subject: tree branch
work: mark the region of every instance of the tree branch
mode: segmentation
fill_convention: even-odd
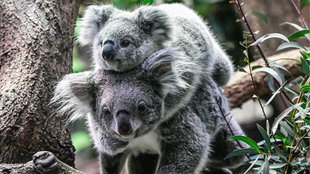
[[[249,74],[242,72],[235,72],[232,78],[229,82],[224,88],[224,92],[228,98],[231,104],[231,108],[239,107],[246,101],[252,98],[254,93],[253,83]],[[289,82],[299,76],[303,73],[299,71],[298,66],[300,66],[300,52],[297,50],[292,50],[288,51],[278,54],[277,54],[268,58],[269,61],[273,61],[280,65],[284,67],[288,70],[283,72],[286,80]],[[262,96],[271,92],[267,84],[266,73],[253,71],[254,82],[258,90],[256,91],[258,96]],[[251,67],[261,65],[259,66],[264,66],[264,63],[262,59],[258,59],[257,61],[251,63]],[[244,69],[249,72],[247,65]]]
[[[32,160],[24,164],[0,164],[0,173],[25,173],[40,174],[42,173],[51,174],[55,173],[60,174],[86,174],[75,169],[64,163],[57,158],[55,156],[53,153],[46,151],[41,151],[39,152],[38,152],[34,155]]]

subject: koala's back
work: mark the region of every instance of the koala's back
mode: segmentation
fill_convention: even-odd
[[[195,61],[200,66],[202,66],[203,71],[209,74],[211,70],[212,65],[219,59],[225,59],[226,62],[230,64],[229,59],[225,52],[222,49],[207,25],[207,24],[197,13],[185,6],[181,4],[164,4],[157,7],[167,13],[170,18],[171,26],[171,40],[166,43],[166,47],[171,47],[177,50],[180,54],[184,53],[186,57],[192,59],[188,61]],[[227,69],[231,71],[232,66],[229,64]]]

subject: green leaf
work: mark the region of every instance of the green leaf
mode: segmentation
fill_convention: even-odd
[[[288,164],[282,163],[274,163],[270,165],[270,169],[278,169],[283,167],[287,165]]]
[[[301,59],[302,71],[305,75],[310,76],[310,66],[306,58],[305,60],[302,56]]]
[[[288,37],[289,41],[291,41],[306,35],[307,34],[309,34],[310,32],[310,30],[304,29],[306,30],[301,30],[293,34]]]
[[[250,67],[252,68],[252,70],[258,69],[263,67],[264,66],[258,65]]]
[[[248,46],[255,46],[262,43],[263,42],[269,39],[274,38],[280,39],[286,42],[289,42],[288,38],[282,34],[278,33],[269,33],[271,34],[267,34],[258,39],[253,43]]]
[[[297,134],[293,131],[292,127],[287,123],[289,122],[281,121],[280,124],[283,129],[288,135],[287,139],[288,138],[293,137]],[[291,145],[291,142],[290,141],[287,143]]]
[[[247,167],[249,168],[243,173],[246,174],[250,171],[251,171],[251,169],[255,166],[253,165],[257,164],[257,162],[260,158],[261,154],[259,154],[256,159],[252,162],[251,166]]]
[[[251,155],[256,154],[258,154],[257,151],[251,148],[245,148],[243,149],[237,149],[229,153],[224,159],[225,160],[229,158],[239,156],[243,156],[249,154],[253,154]]]
[[[271,144],[269,135],[267,133],[263,127],[258,124],[257,123],[257,127],[265,142],[266,147],[269,153],[271,150]]]
[[[275,119],[271,128],[272,133],[275,134],[276,131],[281,120],[285,118],[291,111],[302,104],[303,103],[300,103],[293,105],[286,109],[277,117]]]
[[[301,1],[301,3],[300,8],[302,9],[306,6],[310,4],[310,0],[305,0]]]
[[[152,4],[153,2],[153,0],[142,0],[142,3],[145,4]]]
[[[310,120],[306,119],[303,119],[303,120],[306,124],[310,126]]]
[[[285,49],[290,49],[295,48],[303,50],[307,50],[306,47],[303,46],[296,42],[285,42],[281,44],[277,47],[277,51],[279,51]]]
[[[255,71],[261,72],[259,71],[265,72],[269,74],[278,81],[281,86],[283,83],[281,78],[277,72],[271,68],[265,67],[263,67],[258,69]]]
[[[255,152],[261,153],[261,149],[260,151],[259,147],[255,141],[248,137],[244,136],[237,135],[235,136],[230,137],[231,140],[241,141],[247,144],[255,150],[257,151]]]
[[[86,132],[82,131],[76,131],[78,132],[74,132],[71,137],[72,143],[76,150],[79,151],[80,151],[91,146],[91,139],[90,137]]]
[[[260,167],[257,172],[257,173],[262,174],[260,173],[265,174],[269,174],[269,162],[267,157],[265,155],[265,159],[264,162]]]
[[[304,93],[306,93],[310,91],[310,85],[304,85],[302,86],[301,86],[300,90]]]
[[[281,25],[289,25],[300,31],[300,30],[304,30],[305,29],[300,26],[294,23],[289,22],[285,22]]]
[[[269,105],[272,100],[274,99],[277,94],[281,93],[282,90],[285,84],[285,82],[282,86],[281,84],[281,88],[280,86],[274,93],[273,91],[273,94],[266,103],[265,106]]]
[[[303,58],[306,59],[310,59],[310,52],[307,52],[302,50],[301,52],[300,52]]]

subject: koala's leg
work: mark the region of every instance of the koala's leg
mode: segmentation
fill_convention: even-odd
[[[157,154],[149,154],[141,153],[136,156],[132,155],[129,155],[128,159],[127,168],[129,174],[155,174],[159,158],[159,155]]]
[[[101,153],[100,155],[99,153],[100,170],[100,174],[120,174],[123,166],[126,159],[126,155],[124,153],[120,153],[116,155],[112,156],[107,154]]]
[[[244,160],[244,156],[240,156],[229,158],[224,160],[225,157],[231,152],[236,149],[242,148],[247,146],[244,143],[235,141],[230,141],[229,138],[230,137],[234,135],[243,135],[243,133],[240,127],[237,122],[233,119],[230,119],[229,125],[224,125],[219,129],[215,135],[213,141],[212,139],[211,144],[210,161],[208,165],[209,167],[213,167],[216,166],[216,168],[233,168],[240,165],[243,161]]]

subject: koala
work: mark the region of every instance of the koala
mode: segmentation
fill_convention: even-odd
[[[202,73],[211,75],[218,85],[223,86],[227,83],[233,71],[233,67],[230,59],[218,43],[206,24],[195,12],[183,5],[175,3],[176,4],[164,4],[156,6],[142,6],[131,12],[117,9],[110,5],[92,5],[87,8],[80,24],[81,29],[78,38],[78,42],[83,46],[88,45],[92,47],[93,57],[96,69],[113,70],[113,71],[122,72],[130,70],[138,65],[155,52],[161,49],[166,48],[174,49],[178,56],[174,69],[179,76],[183,76],[189,73],[194,80],[187,80],[186,82],[193,86],[197,84]]]
[[[238,166],[242,161],[244,157],[235,157],[228,159],[224,159],[228,153],[239,147],[236,142],[226,140],[229,136],[244,134],[238,124],[231,118],[226,118],[229,113],[229,108],[227,100],[212,77],[206,75],[195,91],[188,103],[174,112],[173,116],[167,118],[165,110],[165,103],[172,100],[167,98],[167,91],[171,91],[183,83],[175,81],[183,80],[172,70],[175,58],[172,50],[165,49],[156,52],[143,61],[140,65],[127,72],[119,72],[103,70],[91,71],[66,75],[57,85],[52,103],[59,105],[59,114],[69,114],[72,120],[86,116],[90,133],[99,154],[101,174],[119,174],[124,166],[129,174],[139,174],[152,173],[161,174],[174,173],[183,174],[230,173],[229,169]]]

